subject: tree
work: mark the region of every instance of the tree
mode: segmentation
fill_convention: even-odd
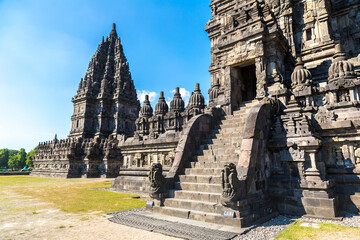
[[[8,168],[9,154],[9,150],[5,148],[5,149],[0,150],[0,168]]]
[[[20,154],[19,161],[19,168],[22,168],[26,166],[26,156],[27,154],[24,148],[21,148],[18,154],[19,156]]]
[[[16,168],[17,168],[19,160],[18,162],[18,155],[13,155],[9,157],[8,166],[13,169]]]
[[[9,149],[8,152],[9,150],[9,157],[14,155],[18,154],[19,150],[13,150]]]
[[[37,147],[36,147],[26,155],[26,165],[27,167],[31,167],[35,166],[33,164],[33,158],[34,158],[36,153]]]
[[[26,162],[26,154],[25,149],[21,148],[16,155],[13,155],[9,157],[8,165],[9,167],[17,169],[22,168],[25,166]]]

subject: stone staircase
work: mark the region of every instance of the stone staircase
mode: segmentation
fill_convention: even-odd
[[[230,208],[224,207],[221,203],[221,195],[222,191],[221,180],[221,174],[225,164],[230,163],[237,164],[239,157],[246,118],[251,107],[259,102],[254,101],[242,104],[238,110],[233,112],[233,115],[226,115],[209,134],[199,149],[189,162],[182,175],[179,175],[179,181],[175,183],[175,189],[169,190],[169,197],[164,200],[163,206],[159,206],[155,205],[152,209],[153,213],[163,214],[168,215],[206,222],[232,226],[236,227],[240,227],[254,221],[255,215],[250,213],[248,200],[239,201],[237,206],[238,210],[234,211]],[[228,217],[224,216],[224,211],[233,211],[235,217]],[[263,202],[259,201],[259,208],[261,210]]]

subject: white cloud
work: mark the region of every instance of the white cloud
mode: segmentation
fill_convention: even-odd
[[[167,97],[166,100],[167,105],[168,103],[168,105],[170,109],[170,105],[172,98],[172,97]]]
[[[189,99],[191,95],[191,93],[184,88],[179,88],[179,89],[181,96],[185,103],[185,107],[187,106]],[[175,93],[175,89],[171,91],[169,91],[173,94]]]
[[[143,103],[145,99],[145,95],[149,95],[149,100],[151,103],[151,105],[155,105],[152,103],[157,100],[158,94],[156,92],[152,92],[147,90],[137,90],[137,92],[138,98],[142,105],[142,103]]]

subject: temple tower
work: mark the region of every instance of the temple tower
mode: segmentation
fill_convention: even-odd
[[[114,25],[108,37],[100,43],[97,50],[90,61],[85,77],[81,79],[77,93],[72,100],[74,104],[74,112],[72,118],[72,125],[69,137],[77,137],[90,138],[97,136],[101,138],[105,138],[111,135],[123,134],[129,136],[133,135],[135,128],[135,121],[138,115],[140,105],[137,96],[135,87],[131,75],[126,57],[124,53],[121,41],[117,34],[115,24]]]
[[[209,34],[211,42],[212,62],[209,69],[211,74],[210,105],[222,106],[228,114],[237,109],[242,102],[250,101],[256,99],[260,99],[270,94],[282,95],[286,95],[286,89],[283,84],[279,84],[285,76],[286,70],[285,58],[289,51],[289,46],[288,41],[293,41],[286,39],[277,21],[277,17],[272,12],[268,4],[263,1],[248,0],[244,1],[232,0],[234,1],[212,1],[211,5],[212,11],[212,17],[206,25],[206,30]],[[285,16],[292,13],[292,9],[289,4],[281,14]]]

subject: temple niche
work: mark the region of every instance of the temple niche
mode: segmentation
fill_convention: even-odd
[[[80,82],[78,91],[73,99],[74,107],[71,131],[67,139],[40,143],[34,160],[35,166],[32,175],[72,177],[116,177],[112,184],[112,189],[150,194],[152,200],[147,203],[147,211],[194,220],[237,227],[244,227],[280,214],[301,215],[323,218],[337,219],[346,211],[358,213],[360,208],[360,112],[359,1],[317,0],[212,0],[210,5],[212,16],[205,27],[211,42],[211,64],[209,68],[211,87],[208,91],[209,103],[205,104],[204,92],[197,83],[187,105],[176,87],[171,102],[166,102],[167,95],[162,91],[156,104],[152,106],[147,95],[141,109],[121,43],[114,27],[109,36],[102,41],[91,60],[86,75]]]

